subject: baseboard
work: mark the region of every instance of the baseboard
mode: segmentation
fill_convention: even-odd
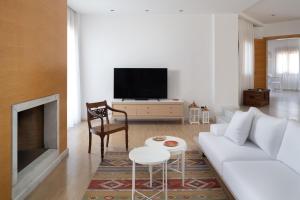
[[[14,200],[22,200],[26,198],[44,179],[57,167],[62,160],[68,156],[69,151],[68,147],[67,149],[62,152],[62,153],[58,155],[56,159],[46,168],[44,170],[41,174],[33,179],[32,180],[27,186],[27,187],[22,190],[16,197],[13,197]]]

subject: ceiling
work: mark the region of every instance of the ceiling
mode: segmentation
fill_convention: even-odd
[[[261,0],[243,12],[247,15],[265,24],[293,20],[300,19],[300,0]],[[274,16],[271,15],[276,15]]]
[[[88,14],[109,14],[113,13],[124,14],[139,14],[143,13],[166,14],[173,14],[177,13],[186,14],[199,14],[222,13],[243,13],[259,22],[266,24],[270,23],[286,21],[300,19],[300,0],[68,0],[68,5],[79,13]]]
[[[212,13],[239,13],[252,5],[259,0],[68,0],[68,5],[75,10],[80,13],[94,13],[104,14],[111,13],[128,13],[132,14],[147,13],[166,14],[183,13],[194,14],[199,13],[203,14]]]

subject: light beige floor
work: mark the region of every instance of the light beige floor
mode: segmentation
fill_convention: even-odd
[[[270,94],[270,104],[267,106],[259,108],[265,113],[273,116],[295,120],[300,121],[300,92],[292,91],[272,91]],[[249,108],[244,106],[245,107],[241,107],[242,110],[246,110]]]
[[[98,136],[93,136],[92,154],[87,154],[88,144],[87,126],[86,121],[73,128],[68,131],[68,146],[70,151],[68,158],[62,161],[56,169],[31,193],[27,199],[34,200],[50,200],[70,199],[74,200],[81,199],[87,187],[89,182],[96,170],[100,162],[100,153],[99,149],[100,143]],[[209,125],[192,125],[168,122],[162,123],[149,122],[149,123],[136,123],[130,123],[129,130],[129,148],[131,148],[143,145],[145,139],[155,135],[172,135],[180,137],[187,141],[189,150],[198,150],[198,145],[194,142],[193,137],[198,135],[199,131],[209,131]],[[111,136],[110,145],[107,151],[125,151],[125,145],[124,134],[120,132]]]
[[[39,200],[56,199],[54,200],[65,199],[73,199],[71,200],[81,199],[89,182],[97,168],[100,162],[99,139],[97,136],[93,136],[92,154],[87,153],[88,138],[87,131],[87,125],[85,121],[77,126],[68,131],[68,146],[70,151],[68,158],[61,162],[59,166],[32,192],[27,199]],[[209,131],[209,125],[182,125],[178,123],[158,123],[152,122],[146,123],[136,122],[130,124],[129,139],[129,147],[131,148],[143,145],[145,139],[155,135],[172,135],[182,137],[187,141],[189,150],[198,150],[197,144],[193,141],[193,137],[197,135],[200,131]],[[275,116],[298,120],[300,121],[300,92],[282,91],[280,92],[271,92],[270,101],[270,105],[261,108],[262,111],[268,114]],[[125,147],[124,134],[120,133],[112,135],[110,145],[107,151],[124,151]]]
[[[292,119],[300,121],[300,92],[290,91],[275,91],[270,93],[270,105],[262,108],[262,111],[271,115],[285,118]]]

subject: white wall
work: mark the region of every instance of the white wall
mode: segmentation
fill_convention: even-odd
[[[293,21],[282,22],[278,23],[266,24],[262,27],[256,29],[256,37],[258,38],[272,36],[289,35],[296,34],[300,34],[300,20],[295,20]]]
[[[186,106],[195,100],[199,105],[205,105],[218,110],[223,106],[231,106],[238,107],[239,92],[238,71],[238,15],[234,14],[210,15],[176,15],[140,15],[136,16],[116,15],[82,15],[80,23],[81,68],[82,98],[82,109],[85,110],[85,102],[99,101],[105,99],[113,101],[113,67],[165,67],[169,68],[168,87],[168,97],[186,100]],[[84,119],[86,112],[82,112]]]
[[[239,107],[239,79],[238,56],[238,15],[234,14],[227,14],[223,15],[222,14],[218,15],[213,15],[213,30],[214,34],[213,45],[213,70],[213,88],[214,93],[213,95],[215,111],[219,111],[222,106]]]
[[[106,99],[110,101],[113,99],[113,67],[167,67],[169,70],[168,97],[183,99],[188,104],[194,100],[201,105],[212,106],[212,24],[211,15],[150,15],[128,16],[108,15],[104,16],[90,15],[81,15],[80,28],[81,63],[82,103],[91,102]],[[223,56],[228,56],[227,49],[222,49],[226,54]],[[85,111],[85,104],[81,106]],[[83,112],[83,118],[85,118],[85,112]]]

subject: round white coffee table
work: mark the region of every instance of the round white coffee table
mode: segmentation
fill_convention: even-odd
[[[141,194],[144,198],[148,199],[152,199],[153,198],[162,192],[165,192],[165,199],[167,199],[167,162],[170,158],[170,153],[166,150],[162,148],[146,147],[139,147],[132,150],[131,150],[129,154],[129,158],[132,162],[132,200],[136,199],[135,198],[135,193]],[[162,165],[162,189],[156,193],[149,197],[140,192],[136,190],[135,185],[135,169],[136,163],[139,164],[143,165],[147,165],[152,168],[153,165]],[[150,177],[151,179],[151,183],[152,181],[152,173]],[[151,186],[152,188],[152,183]]]
[[[157,141],[153,140],[153,137],[149,138],[145,141],[145,145],[151,147],[157,148],[157,149],[161,148],[166,150],[169,151],[172,156],[177,156],[177,159],[171,163],[169,163],[169,169],[176,172],[181,173],[182,177],[182,184],[184,187],[185,171],[185,153],[187,149],[187,145],[185,141],[185,140],[182,139],[177,137],[171,136],[166,136],[166,140],[162,141]],[[164,145],[164,142],[169,140],[176,141],[178,142],[178,145],[174,147],[168,147]],[[152,185],[152,181],[151,183],[152,177],[152,168],[153,167],[149,166],[150,178],[150,186]],[[175,164],[173,163],[177,163],[177,170],[176,168],[172,168],[172,164]],[[179,165],[181,164],[181,170],[179,166]],[[153,173],[155,173],[160,170],[158,170]]]

